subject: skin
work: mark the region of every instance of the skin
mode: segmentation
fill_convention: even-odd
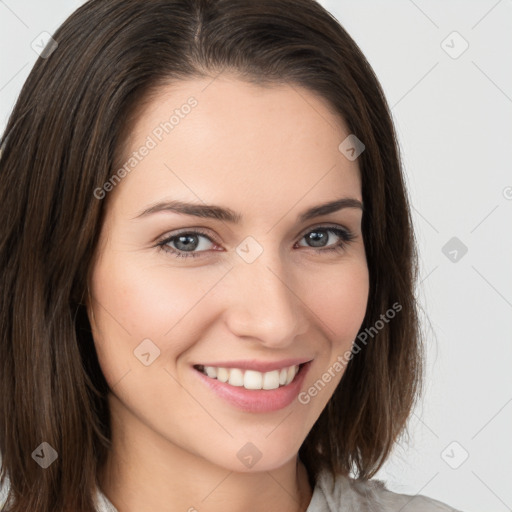
[[[369,277],[361,228],[362,210],[350,207],[300,223],[297,216],[308,208],[346,196],[362,201],[359,167],[337,149],[349,133],[344,123],[322,98],[305,89],[289,85],[262,87],[242,82],[235,76],[224,74],[214,79],[182,81],[162,88],[137,114],[123,149],[126,157],[142,146],[155,128],[193,95],[199,104],[106,196],[107,210],[90,278],[88,310],[99,362],[111,390],[109,400],[112,416],[113,445],[109,459],[99,474],[101,489],[121,512],[170,511],[305,511],[312,497],[305,467],[298,458],[298,450],[341,379],[343,369],[305,406],[296,400],[284,409],[264,413],[244,412],[215,394],[198,379],[192,365],[203,362],[245,360],[273,361],[297,357],[313,360],[300,391],[306,391],[351,347],[364,318],[368,299]],[[161,211],[137,219],[138,214],[156,203],[170,199],[227,206],[244,217],[240,224]],[[155,245],[182,229],[203,229],[211,240],[199,236],[198,257],[178,258]],[[325,225],[348,229],[356,237],[339,251],[317,252],[306,235]],[[143,339],[151,339],[161,354],[147,367],[133,353]],[[264,250],[251,264],[241,258],[235,249],[250,235]],[[236,455],[250,441],[263,456],[252,468],[245,467]],[[332,232],[324,246],[334,246],[341,238]],[[175,240],[167,246],[184,249]]]

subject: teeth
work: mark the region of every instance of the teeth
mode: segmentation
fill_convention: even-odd
[[[231,369],[229,373],[229,384],[233,386],[237,386],[239,387],[244,386],[245,382],[245,379],[243,374],[241,370],[237,369]]]
[[[277,370],[269,372],[266,372],[263,377],[263,384],[262,388],[265,389],[277,389],[279,386],[279,378],[280,372]]]
[[[217,371],[217,379],[222,382],[227,382],[229,378],[229,373],[227,369],[225,368],[218,368]],[[213,370],[215,369],[213,368],[212,368]]]
[[[287,373],[287,381],[285,382],[291,382],[293,379],[295,375],[295,367],[289,367]]]
[[[216,378],[217,376],[217,369],[214,367],[207,367],[206,366],[205,371],[208,377],[212,378]]]
[[[202,368],[202,372],[211,378],[215,378],[221,382],[228,383],[233,386],[240,387],[251,390],[270,390],[290,384],[299,370],[299,366],[295,365],[289,367],[264,373],[252,370],[243,370],[236,368],[227,368],[206,366]]]

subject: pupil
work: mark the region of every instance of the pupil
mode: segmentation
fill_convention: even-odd
[[[325,233],[317,231],[315,231],[310,233],[309,240],[315,244],[320,241],[320,244],[313,246],[320,247],[321,247],[325,245],[326,235]],[[324,243],[321,242],[323,241]]]
[[[197,237],[192,235],[182,235],[178,237],[176,244],[176,245],[179,250],[195,249],[197,246]],[[179,247],[181,243],[182,247]]]

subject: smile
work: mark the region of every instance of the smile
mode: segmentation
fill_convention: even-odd
[[[196,377],[215,396],[239,410],[254,413],[268,413],[280,410],[291,405],[296,399],[302,388],[304,380],[312,363],[312,359],[306,358],[268,362],[252,360],[248,361],[226,361],[207,364],[196,364],[191,367]]]
[[[289,385],[293,380],[303,365],[294,365],[287,367],[266,372],[261,372],[253,370],[245,370],[237,368],[230,368],[196,365],[195,368],[208,377],[230,385],[236,387],[242,387],[248,390],[272,390]]]

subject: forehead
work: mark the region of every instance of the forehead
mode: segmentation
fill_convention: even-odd
[[[308,90],[292,84],[265,86],[250,84],[233,77],[222,75],[216,78],[182,81],[160,88],[139,110],[128,130],[120,165],[129,171],[114,192],[113,200],[143,205],[166,198],[223,203],[237,211],[252,210],[260,216],[275,215],[276,204],[287,210],[300,201],[302,208],[316,202],[319,197],[326,200],[344,195],[361,199],[360,177],[357,162],[348,160],[337,147],[349,134],[344,121],[323,98]]]

